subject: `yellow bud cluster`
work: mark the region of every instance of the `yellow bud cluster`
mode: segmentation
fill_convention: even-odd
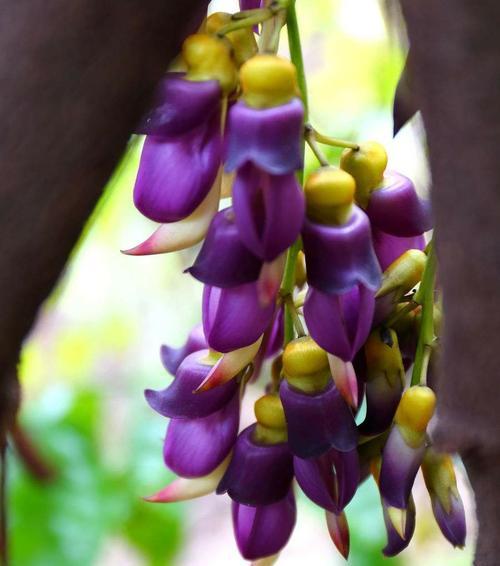
[[[235,63],[239,67],[246,61],[252,57],[257,53],[258,48],[253,31],[251,27],[244,27],[227,33],[225,37],[230,41],[233,49],[233,55]],[[231,14],[223,12],[217,12],[210,15],[205,22],[205,32],[210,35],[214,35],[223,27],[233,21]]]

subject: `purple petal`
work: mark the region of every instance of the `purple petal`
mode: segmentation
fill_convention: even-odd
[[[141,213],[152,220],[164,223],[181,220],[193,212],[207,195],[215,180],[221,162],[222,150],[222,143],[220,131],[220,113],[214,113],[211,117],[196,128],[173,138],[154,136],[146,136],[134,190],[134,204]]]
[[[442,533],[449,542],[455,547],[462,547],[465,545],[466,531],[466,526],[465,513],[462,501],[460,497],[457,498],[451,493],[451,508],[450,513],[446,513],[437,496],[432,497],[432,507],[435,518]]]
[[[285,104],[270,108],[258,109],[247,106],[242,100],[232,106],[228,114],[226,170],[231,171],[238,169],[249,162],[269,173],[275,175],[283,175],[302,168],[303,160],[301,148],[304,110],[300,99],[296,98]]]
[[[332,449],[315,459],[303,459],[294,457],[294,469],[296,478],[302,490],[314,503],[331,512],[339,514],[352,499],[358,487],[360,476],[358,453],[356,449],[346,452],[342,452]]]
[[[195,394],[193,392],[205,379],[213,366],[203,363],[203,359],[209,354],[207,349],[188,355],[180,365],[173,381],[166,389],[160,391],[146,390],[145,395],[147,401],[153,410],[166,417],[175,418],[187,418],[191,419],[205,417],[217,411],[227,404],[238,388],[237,380],[231,380],[211,390]]]
[[[375,301],[374,292],[361,285],[357,285],[345,294],[326,294],[313,288],[309,289],[304,306],[304,316],[309,331],[314,340],[325,350],[347,362],[352,360],[364,343],[370,331],[372,323]]]
[[[390,557],[397,555],[409,545],[415,530],[415,505],[412,497],[410,497],[407,510],[405,529],[405,537],[403,540],[394,527],[390,519],[385,506],[382,501],[383,515],[387,533],[388,541],[385,547],[382,551],[385,556]]]
[[[390,433],[383,451],[379,485],[381,494],[385,502],[390,506],[402,509],[406,508],[407,506],[414,480],[423,458],[425,450],[425,441],[418,448],[413,448],[407,445],[402,436],[398,426],[394,425]]]
[[[397,409],[403,391],[402,384],[398,381],[394,386],[388,381],[383,373],[366,382],[365,394],[366,398],[366,415],[364,420],[358,428],[359,432],[364,436],[372,436],[382,433],[390,427]]]
[[[237,391],[227,405],[206,417],[194,419],[172,419],[169,424],[163,450],[164,462],[171,470],[180,476],[188,478],[202,477],[210,473],[224,460],[231,450],[237,438],[239,422],[239,395]]]
[[[211,223],[202,247],[192,267],[186,270],[194,277],[205,284],[222,288],[233,287],[254,281],[258,279],[262,263],[258,258],[249,251],[242,242],[237,226],[234,221],[233,209],[229,207],[215,214]]]
[[[302,232],[308,279],[309,285],[328,294],[341,294],[350,291],[354,286],[361,284],[374,291],[379,287],[381,274],[377,259],[373,248],[369,221],[365,213],[358,207],[354,207],[352,216],[347,223],[341,226],[330,226],[313,223],[306,218]]]
[[[262,4],[262,0],[239,0],[239,6],[241,11],[255,9],[260,8]]]
[[[424,250],[425,246],[425,240],[423,235],[419,235],[414,237],[401,237],[393,236],[373,227],[372,230],[373,246],[381,268],[383,272],[398,258],[409,249],[415,249]]]
[[[221,90],[218,80],[196,82],[184,79],[183,73],[167,73],[158,85],[151,109],[144,115],[135,132],[141,134],[161,136],[177,136],[195,128],[205,121],[220,108]]]
[[[259,169],[249,162],[238,171],[233,187],[233,205],[236,217],[236,222],[242,239],[246,246],[256,255],[266,261],[271,261],[287,249],[298,237],[303,224],[305,205],[303,193],[294,174],[290,173],[285,175],[271,175]]]
[[[179,366],[186,356],[194,352],[207,348],[207,342],[203,330],[203,325],[200,323],[193,327],[188,336],[186,343],[179,348],[174,348],[167,345],[162,345],[160,351],[160,355],[162,363],[166,370],[174,376]]]
[[[271,321],[275,307],[272,303],[263,308],[260,304],[256,282],[226,289],[215,287],[205,286],[203,297],[203,327],[209,346],[219,352],[229,352],[252,344],[261,336]]]
[[[255,426],[254,424],[241,432],[238,437],[230,464],[217,489],[218,494],[227,493],[234,501],[246,505],[269,505],[283,499],[289,491],[293,475],[293,459],[287,443],[283,443],[271,445],[258,444],[253,441],[252,437]]]
[[[282,307],[276,310],[275,316],[268,334],[264,356],[266,358],[271,358],[279,352],[283,346],[284,336],[284,309]]]
[[[371,193],[370,200],[366,211],[372,225],[386,233],[400,237],[415,237],[432,228],[430,201],[420,199],[411,180],[395,171],[385,174],[383,187]]]
[[[331,381],[322,393],[312,395],[301,392],[291,387],[286,380],[283,380],[280,387],[280,396],[285,413],[288,429],[288,443],[293,454],[301,458],[311,458],[319,456],[332,448],[345,452],[354,449],[357,444],[357,433],[354,418],[348,406]]]
[[[288,542],[296,522],[296,502],[291,488],[286,497],[275,503],[269,505],[254,507],[232,502],[232,516],[235,538],[241,555],[247,560],[255,560],[276,554],[281,551]]]

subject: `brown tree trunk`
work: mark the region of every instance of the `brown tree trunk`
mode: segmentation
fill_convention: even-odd
[[[437,443],[443,447],[462,454],[475,493],[479,528],[475,565],[495,566],[500,560],[500,399],[498,392],[500,363],[500,69],[500,36],[496,29],[500,20],[500,4],[494,0],[475,2],[463,0],[402,0],[412,51],[415,87],[427,132],[433,181],[433,201],[441,281],[444,293],[445,321],[443,339],[442,373],[438,393],[439,397]]]
[[[0,439],[11,421],[17,395],[14,369],[22,340],[30,329],[39,306],[55,285],[67,258],[150,97],[155,85],[172,57],[176,54],[188,28],[195,29],[207,4],[206,0],[50,0],[0,0],[0,259]]]

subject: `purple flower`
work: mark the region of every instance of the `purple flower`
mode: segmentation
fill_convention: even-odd
[[[293,460],[292,455],[286,442],[275,444],[258,444],[252,439],[255,425],[251,425],[239,434],[230,464],[217,489],[218,494],[227,493],[235,501],[242,504],[255,506],[268,505],[275,503],[283,499],[289,491],[293,477]]]
[[[280,396],[285,413],[288,429],[288,442],[294,455],[300,458],[313,458],[319,456],[332,448],[345,452],[349,451],[355,448],[357,444],[357,434],[354,418],[349,408],[331,380],[322,392],[315,394],[308,394],[294,388],[285,379],[281,382],[280,391]]]
[[[280,175],[272,175],[257,167],[251,163],[247,163],[239,169],[233,187],[233,204],[237,225],[243,242],[253,253],[265,261],[271,261],[287,249],[298,237],[303,223],[305,206],[304,197],[296,178],[292,172]]]
[[[150,219],[159,222],[175,222],[189,215],[197,208],[207,195],[215,180],[222,158],[222,140],[220,122],[221,117],[220,102],[221,91],[218,81],[194,82],[183,79],[177,74],[165,80],[160,95],[161,99],[145,119],[139,130],[149,133],[145,140],[134,190],[134,202],[139,211]]]
[[[382,372],[366,382],[365,387],[366,409],[366,415],[364,420],[358,427],[359,433],[364,436],[371,436],[380,434],[389,428],[392,422],[400,400],[403,389],[401,381],[390,382]]]
[[[255,9],[260,8],[262,4],[262,0],[239,0],[239,6],[241,11]]]
[[[461,498],[453,495],[451,497],[451,506],[449,512],[447,512],[440,501],[437,497],[432,498],[432,508],[434,516],[442,533],[449,542],[455,547],[462,547],[465,545],[466,531],[465,510]]]
[[[147,401],[153,410],[166,417],[177,418],[200,418],[205,417],[217,411],[226,405],[233,396],[238,387],[236,380],[232,380],[206,392],[193,393],[204,380],[212,369],[213,365],[208,359],[209,350],[202,350],[186,357],[177,370],[173,382],[165,389],[160,391],[146,390],[145,395]]]
[[[203,327],[201,322],[192,328],[184,345],[179,348],[174,348],[167,345],[162,345],[160,351],[160,355],[162,363],[166,370],[174,376],[179,366],[184,359],[185,358],[192,353],[207,348],[207,344],[205,336],[203,332]]]
[[[219,352],[227,352],[247,346],[253,343],[261,336],[268,326],[272,318],[275,307],[272,303],[263,308],[260,303],[258,292],[257,283],[248,283],[240,286],[224,289],[216,287],[206,286],[203,293],[203,325],[206,338],[210,347]]]
[[[296,98],[283,105],[258,109],[248,106],[245,102],[240,101],[233,105],[228,113],[227,144],[226,160],[225,167],[228,172],[238,169],[247,163],[251,163],[264,171],[273,175],[285,175],[301,168],[303,163],[301,144],[304,112],[302,102]]]
[[[265,347],[264,358],[271,358],[277,354],[282,348],[284,339],[284,308],[282,306],[276,310],[271,326],[266,332],[265,341],[266,339]]]
[[[409,249],[425,250],[425,239],[423,235],[419,235],[412,237],[399,237],[388,234],[372,226],[373,246],[382,271],[384,271],[398,258]]]
[[[302,490],[312,501],[326,510],[335,513],[340,513],[353,497],[359,484],[360,475],[358,455],[356,449],[346,452],[342,452],[332,449],[315,459],[302,459],[294,456],[294,469],[296,478]]]
[[[190,419],[175,418],[170,421],[165,439],[163,453],[165,464],[179,476],[189,478],[201,477],[207,475],[217,468],[230,452],[237,438],[239,421],[239,397],[237,389],[232,398],[225,406],[211,414],[202,418]]]
[[[363,285],[374,292],[380,286],[381,271],[373,248],[369,221],[365,213],[358,207],[354,206],[351,217],[345,224],[338,226],[324,225],[305,220],[302,232],[309,286],[328,294],[341,294],[349,292],[354,286]]]
[[[296,522],[296,504],[292,489],[290,489],[287,495],[279,501],[270,505],[256,506],[243,505],[232,501],[232,516],[235,538],[241,555],[247,560],[255,560],[276,554],[287,544]]]
[[[202,247],[192,267],[186,270],[194,277],[205,284],[221,288],[234,287],[258,280],[262,262],[248,250],[242,242],[238,229],[234,221],[234,214],[231,206],[215,214],[213,218]]]
[[[383,185],[371,193],[369,203],[366,211],[372,225],[386,233],[400,237],[413,237],[421,235],[432,227],[430,203],[419,198],[411,180],[396,172],[385,173]]]
[[[397,555],[409,545],[415,530],[415,505],[412,497],[410,496],[406,513],[406,517],[404,534],[404,538],[402,538],[395,528],[389,516],[386,505],[382,502],[383,515],[386,528],[388,541],[386,545],[382,551],[385,556],[390,557]]]
[[[406,509],[414,481],[425,452],[425,443],[413,447],[408,445],[403,437],[399,427],[396,425],[392,428],[383,451],[381,471],[380,474],[380,493],[384,500],[389,506],[401,509]]]
[[[347,292],[339,294],[327,294],[313,288],[309,289],[304,306],[304,316],[309,331],[312,337],[323,349],[347,362],[352,360],[365,341],[371,329],[375,302],[374,292],[363,285],[357,284]]]

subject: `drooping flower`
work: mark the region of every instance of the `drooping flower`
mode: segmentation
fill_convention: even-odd
[[[284,499],[289,492],[293,476],[293,459],[286,438],[286,424],[281,404],[278,397],[274,395],[266,395],[256,402],[255,409],[257,422],[240,433],[235,446],[230,464],[217,489],[217,494],[226,493],[237,503],[254,506],[269,505]]]
[[[388,234],[372,226],[372,236],[374,249],[382,271],[384,271],[405,252],[410,249],[425,250],[425,239],[423,235],[419,235],[414,237],[399,237]]]
[[[430,496],[434,515],[440,529],[444,536],[453,546],[462,548],[465,544],[466,532],[466,524],[464,506],[457,488],[456,479],[452,458],[449,454],[439,453],[430,446],[426,451],[422,464],[422,470],[426,486]]]
[[[360,474],[358,456],[356,449],[346,452],[340,452],[334,449],[333,448],[316,458],[305,459],[294,457],[294,466],[295,476],[302,490],[312,501],[326,510],[339,514],[353,497],[359,484]]]
[[[310,337],[303,337],[290,342],[287,346],[283,355],[283,371],[285,378],[281,383],[280,394],[286,417],[290,450],[299,458],[311,458],[319,456],[333,448],[342,451],[349,451],[355,448],[357,441],[356,427],[352,413],[332,381],[327,355]]]
[[[436,401],[435,395],[430,388],[423,386],[413,386],[404,393],[398,406],[393,425],[383,451],[380,475],[380,494],[388,506],[403,510],[407,508],[409,498],[415,477],[422,462],[426,446],[426,428],[434,412]]]
[[[268,505],[253,506],[240,504],[235,501],[232,502],[232,516],[235,538],[241,555],[247,560],[255,560],[276,554],[287,544],[296,522],[296,502],[291,488],[283,499]]]
[[[408,546],[414,534],[416,514],[415,504],[412,496],[409,496],[408,505],[406,510],[403,536],[399,533],[389,515],[389,511],[383,501],[382,502],[383,516],[387,534],[387,543],[382,551],[385,556],[390,557],[396,556],[398,554]]]

